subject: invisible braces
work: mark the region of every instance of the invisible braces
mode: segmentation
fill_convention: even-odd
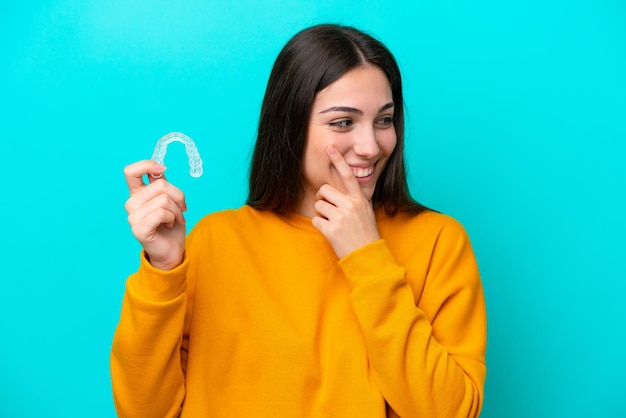
[[[185,134],[178,132],[171,132],[158,140],[151,159],[163,165],[168,145],[173,142],[179,142],[184,144],[190,167],[190,175],[195,178],[200,177],[203,173],[201,157],[193,140]],[[161,175],[152,176],[158,179]]]

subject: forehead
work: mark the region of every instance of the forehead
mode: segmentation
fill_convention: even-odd
[[[313,110],[328,106],[335,105],[343,105],[356,106],[360,108],[371,106],[377,109],[383,105],[392,102],[393,98],[390,84],[384,72],[379,68],[375,66],[366,66],[356,68],[351,70],[322,90],[317,93],[313,105]]]

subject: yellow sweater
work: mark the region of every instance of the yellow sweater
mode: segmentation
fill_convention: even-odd
[[[472,417],[478,416],[482,403],[485,374],[486,311],[477,266],[466,232],[453,218],[432,212],[391,217],[376,213],[382,238],[338,260],[326,238],[313,227],[309,219],[294,214],[286,218],[247,207],[211,214],[201,220],[188,236],[184,264],[167,273],[151,267],[143,255],[139,271],[129,277],[120,320],[112,343],[111,372],[116,408],[120,417],[309,417]]]

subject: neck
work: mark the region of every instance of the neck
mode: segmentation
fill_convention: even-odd
[[[314,205],[315,201],[305,196],[303,196],[299,201],[295,208],[295,212],[300,215],[311,219],[317,215]]]

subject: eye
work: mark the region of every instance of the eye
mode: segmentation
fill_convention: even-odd
[[[353,125],[353,121],[349,119],[343,119],[341,120],[333,121],[329,123],[330,126],[335,128],[342,129],[346,129]]]
[[[381,118],[375,123],[378,125],[385,128],[393,125],[393,117],[391,116],[385,116]]]

